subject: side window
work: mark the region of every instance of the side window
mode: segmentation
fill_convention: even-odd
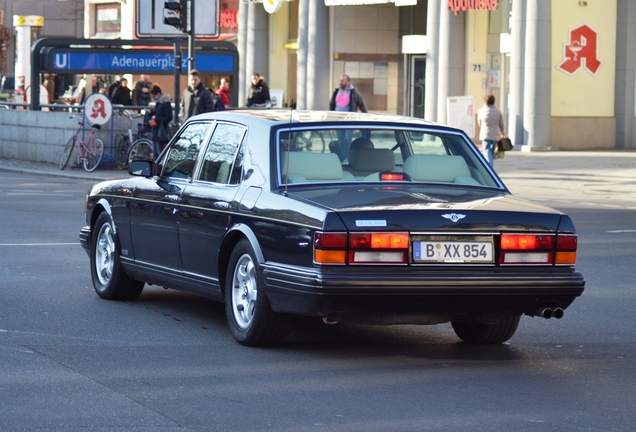
[[[237,183],[240,179],[240,169],[242,166],[243,157],[237,157],[238,150],[241,145],[245,131],[244,127],[232,124],[219,123],[215,129],[204,156],[202,168],[199,175],[198,180],[227,184],[231,179],[231,183]],[[238,170],[238,180],[236,172],[237,168]],[[233,164],[240,165],[233,167]]]
[[[199,154],[211,125],[210,123],[191,123],[180,135],[177,141],[171,146],[169,151],[165,158],[164,163],[163,176],[187,178],[193,175],[197,160]]]

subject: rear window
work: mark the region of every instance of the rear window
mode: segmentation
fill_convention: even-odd
[[[497,183],[472,142],[460,134],[432,130],[400,128],[363,128],[352,126],[342,127],[294,129],[279,131],[278,138],[279,183],[286,184],[401,181],[433,183],[448,183],[473,186],[499,187]]]

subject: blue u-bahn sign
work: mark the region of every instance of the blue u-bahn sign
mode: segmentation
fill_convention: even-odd
[[[77,50],[52,49],[48,52],[44,60],[45,68],[55,73],[138,73],[169,74],[174,72],[175,66],[175,57],[173,53],[161,50],[141,50],[137,49],[117,50]],[[196,54],[196,69],[204,73],[229,74],[235,72],[236,62],[236,55],[228,52],[216,53],[203,53]],[[182,70],[187,71],[187,55],[183,55],[182,60]]]

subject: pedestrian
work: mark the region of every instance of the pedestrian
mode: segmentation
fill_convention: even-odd
[[[225,106],[217,92],[215,92],[214,87],[211,85],[208,89],[208,90],[212,96],[213,100],[213,107],[214,107],[213,111],[220,111],[225,110]]]
[[[137,106],[148,106],[151,100],[150,91],[152,87],[152,83],[149,82],[149,75],[141,74],[140,76],[140,80],[136,82],[135,86],[132,93],[132,105]]]
[[[478,122],[480,129],[479,138],[482,142],[482,153],[490,166],[494,166],[494,159],[496,142],[505,134],[504,129],[503,116],[500,110],[495,107],[495,99],[494,95],[490,94],[484,97],[484,105],[478,111]]]
[[[230,76],[226,76],[221,78],[220,83],[219,89],[218,89],[217,93],[223,104],[227,109],[230,105]]]
[[[329,110],[335,111],[354,112],[360,111],[366,113],[367,109],[363,97],[351,83],[348,75],[342,74],[339,81],[339,86],[335,89],[329,102]],[[341,158],[346,157],[349,153],[353,130],[338,130],[337,133]]]
[[[53,100],[55,100],[55,86],[54,77],[53,75],[48,73],[44,73],[43,75],[44,79],[43,84],[47,91],[48,101],[49,104],[53,103]]]
[[[108,95],[110,99],[112,99],[115,91],[120,84],[121,80],[121,75],[116,75],[115,81],[108,87]]]
[[[119,86],[115,89],[111,98],[113,104],[117,104],[127,106],[131,105],[132,100],[131,99],[130,90],[127,86],[127,82],[128,82],[126,78],[121,78]]]
[[[251,76],[252,83],[247,101],[247,107],[266,107],[271,104],[270,100],[270,96],[269,89],[263,77],[261,77],[259,73],[255,72]]]
[[[153,157],[156,159],[170,139],[170,127],[169,125],[173,118],[172,108],[169,94],[164,94],[159,86],[155,85],[149,90],[149,95],[155,103],[154,109],[150,113],[151,139],[153,143]],[[163,132],[160,128],[164,128]]]
[[[200,78],[200,73],[194,69],[189,72],[189,79],[190,85],[184,90],[183,97],[180,103],[180,118],[181,122],[185,122],[189,118],[195,115],[214,111],[214,104],[212,96],[210,92],[203,84]]]

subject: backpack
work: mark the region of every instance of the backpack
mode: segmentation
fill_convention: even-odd
[[[213,101],[214,111],[220,111],[225,110],[225,107],[219,96],[215,94],[213,97]]]

